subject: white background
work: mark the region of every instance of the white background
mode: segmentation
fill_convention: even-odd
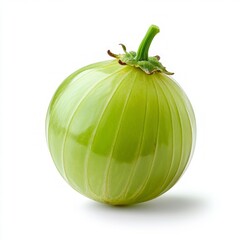
[[[118,1],[28,0],[2,0],[0,7],[0,80],[0,107],[1,145],[0,156],[1,160],[0,173],[0,240],[85,239],[152,239],[157,237],[163,239],[240,239],[239,225],[240,221],[239,193],[240,173],[240,113],[240,72],[240,2],[231,0],[213,1],[186,1],[122,0]],[[150,23],[158,25],[162,31],[153,41],[150,51],[153,55],[160,54],[163,63],[169,71],[175,72],[174,76],[190,98],[196,114],[198,131],[195,153],[189,168],[179,182],[165,195],[149,202],[128,207],[112,207],[97,203],[80,195],[67,185],[56,170],[48,151],[45,139],[45,116],[49,102],[58,85],[71,73],[77,69],[90,63],[110,59],[106,54],[107,48],[117,53],[121,51],[118,43],[125,43],[128,49],[136,50]]]

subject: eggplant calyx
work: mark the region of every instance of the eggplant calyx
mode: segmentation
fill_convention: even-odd
[[[128,52],[127,51],[125,45],[121,44],[120,44],[124,52],[124,54],[116,54],[112,53],[109,49],[107,52],[110,56],[116,58],[121,65],[127,65],[139,68],[142,70],[147,74],[152,74],[156,72],[165,73],[163,74],[169,75],[173,75],[173,73],[166,70],[166,68],[159,62],[160,58],[159,56],[155,56],[151,57],[148,56],[148,51],[152,41],[155,35],[159,32],[159,28],[155,25],[151,25],[148,31],[142,41],[139,47],[137,52],[132,51]]]

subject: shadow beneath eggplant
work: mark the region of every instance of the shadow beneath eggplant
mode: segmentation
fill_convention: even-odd
[[[114,219],[118,219],[115,221],[127,220],[127,221],[134,220],[141,221],[141,219],[144,221],[153,219],[160,218],[164,219],[169,218],[185,217],[189,215],[193,216],[194,215],[203,214],[209,207],[209,203],[204,199],[196,196],[186,195],[173,195],[167,194],[150,201],[133,205],[125,206],[113,206],[105,204],[94,202],[89,202],[86,207],[87,207],[89,212],[99,217],[101,216],[105,218]]]

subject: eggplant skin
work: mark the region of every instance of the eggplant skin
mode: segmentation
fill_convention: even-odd
[[[72,74],[59,86],[52,99],[49,106],[46,119],[46,136],[49,149],[56,167],[64,179],[76,190],[91,199],[113,205],[127,205],[147,201],[157,197],[171,188],[180,178],[188,165],[194,150],[196,135],[196,123],[194,113],[190,102],[181,87],[171,78],[163,73],[156,72],[150,75],[144,73],[141,69],[126,65],[120,65],[116,59],[109,61],[99,62],[80,69]]]

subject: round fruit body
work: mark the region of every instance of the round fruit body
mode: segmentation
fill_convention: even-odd
[[[152,199],[164,193],[176,183],[188,165],[194,148],[196,127],[194,113],[188,98],[176,82],[164,73],[156,72],[150,75],[137,68],[127,65],[123,66],[119,64],[117,60],[111,60],[90,65],[77,71],[68,77],[60,86],[53,97],[48,110],[46,122],[46,131],[49,148],[56,167],[65,180],[75,189],[89,198],[114,205],[124,205],[142,202]]]

